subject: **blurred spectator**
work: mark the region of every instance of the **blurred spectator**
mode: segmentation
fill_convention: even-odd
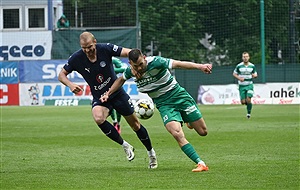
[[[57,28],[69,28],[69,20],[67,19],[65,15],[64,16],[63,14],[57,22]]]

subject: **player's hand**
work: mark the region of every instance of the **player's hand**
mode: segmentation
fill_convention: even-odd
[[[105,93],[101,96],[99,100],[102,102],[106,102],[107,101],[109,97],[107,93],[108,92]]]
[[[142,74],[137,71],[132,67],[131,66],[131,71],[134,76],[138,79],[142,78],[143,74]]]
[[[212,64],[205,64],[201,65],[203,66],[201,69],[204,73],[209,74],[213,73],[212,72]]]
[[[82,91],[85,91],[78,85],[75,84],[71,86],[70,89],[73,93],[77,94]]]

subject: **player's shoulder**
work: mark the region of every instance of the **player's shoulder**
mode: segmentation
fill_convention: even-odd
[[[145,58],[148,64],[153,62],[154,61],[156,57],[154,56],[148,56]]]
[[[255,66],[253,63],[249,62],[248,65],[252,67],[256,67]]]
[[[168,63],[168,62],[170,59],[159,56],[149,56],[151,57],[146,57],[146,59],[148,63],[153,62],[155,64],[157,64]]]
[[[121,52],[121,51],[123,47],[121,46],[116,45],[111,43],[97,43],[96,46],[98,52]]]
[[[72,62],[78,60],[80,60],[84,55],[85,57],[84,51],[83,53],[82,49],[80,49],[78,50],[71,55],[68,59],[68,62]]]
[[[244,63],[242,62],[239,63],[235,66],[239,67],[244,66]]]
[[[109,43],[98,43],[96,44],[96,48],[97,50],[101,49],[101,50],[105,49],[109,49],[111,46],[110,47]]]

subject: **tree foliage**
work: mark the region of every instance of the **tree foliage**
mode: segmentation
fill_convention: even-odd
[[[126,1],[99,0],[64,0],[64,11],[67,16],[75,27],[75,2],[77,1],[78,22],[78,26],[80,26],[80,16],[82,13],[83,21],[83,27],[108,27],[131,26],[136,26],[136,12],[135,14],[136,5],[134,0]]]
[[[231,64],[235,64],[240,61],[242,52],[247,51],[250,53],[253,63],[260,63],[261,48],[260,5],[261,1],[253,0],[236,1],[232,0],[158,0],[151,1],[145,0],[131,0],[127,1],[105,0],[77,0],[78,10],[78,14],[83,13],[84,27],[136,26],[136,1],[138,5],[139,20],[141,25],[141,34],[142,50],[146,52],[149,45],[153,42],[157,51],[163,56],[183,60],[191,60],[199,62],[212,62],[219,65]],[[267,63],[275,63],[278,58],[278,51],[282,49],[283,55],[283,59],[287,59],[289,47],[289,10],[288,1],[269,0],[264,2],[265,12],[265,42]],[[64,0],[64,7],[66,15],[70,18],[71,24],[75,22],[73,17],[74,13],[75,0]],[[213,47],[209,50],[200,43],[201,39],[205,38],[206,34],[211,35],[211,38],[206,40]]]
[[[212,53],[215,56],[225,55],[224,64],[235,64],[241,60],[241,52],[248,51],[252,56],[252,62],[261,63],[260,57],[261,53],[260,44],[261,35],[260,34],[260,6],[259,1],[253,0],[240,1],[228,0],[204,0],[200,1],[194,0],[170,1],[166,0],[149,2],[145,0],[140,0],[140,17],[142,24],[142,43],[144,48],[153,39],[157,42],[160,52],[165,56],[169,57],[199,61],[210,61],[208,58]],[[289,21],[288,8],[288,3],[285,1],[274,1],[265,1],[265,23],[266,53],[267,63],[276,61],[277,57],[277,53],[279,49],[284,50],[287,58],[288,40],[288,25]],[[212,34],[211,42],[214,42],[216,48],[212,51],[208,51],[199,43],[199,39],[204,37],[205,33]]]

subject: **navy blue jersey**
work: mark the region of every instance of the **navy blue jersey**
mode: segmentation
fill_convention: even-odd
[[[120,56],[122,48],[123,47],[108,43],[100,43],[96,45],[97,61],[93,63],[89,61],[88,57],[86,55],[81,49],[74,53],[68,60],[67,64],[64,65],[64,69],[69,73],[76,71],[81,74],[90,87],[92,94],[94,99],[98,99],[110,88],[117,77],[115,73],[113,64],[112,63],[112,56]],[[115,94],[118,92],[114,93]]]

